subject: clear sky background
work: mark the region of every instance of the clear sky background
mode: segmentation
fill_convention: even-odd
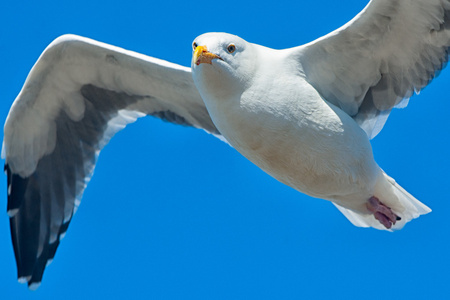
[[[116,135],[102,152],[93,178],[53,262],[46,270],[41,287],[34,293],[16,281],[16,270],[6,211],[6,175],[0,177],[0,207],[4,212],[0,217],[0,299],[126,299],[424,299],[442,299],[450,297],[449,150],[450,70],[444,70],[440,76],[418,96],[414,96],[407,109],[394,111],[382,132],[372,143],[377,163],[407,190],[432,208],[433,212],[410,223],[401,231],[392,233],[354,227],[331,203],[310,198],[278,182],[260,170],[227,145],[200,130],[180,127],[151,118],[142,119]],[[347,22],[365,6],[366,1],[284,1],[257,2],[245,1],[3,1],[0,5],[0,118],[3,122],[30,69],[45,47],[55,38],[64,33],[74,33],[186,66],[190,65],[192,40],[204,32],[223,31],[239,35],[248,41],[274,48],[285,48],[304,44],[333,30]]]

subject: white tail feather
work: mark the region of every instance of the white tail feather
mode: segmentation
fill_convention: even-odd
[[[385,228],[372,214],[366,214],[354,211],[343,207],[333,202],[333,203],[346,218],[354,225],[360,227],[371,227],[381,230],[393,231],[401,229],[408,222],[420,216],[431,212],[431,209],[419,201],[400,186],[393,179],[383,172],[383,173],[375,188],[375,196],[383,203],[392,209],[394,213],[401,217],[401,220],[399,221],[390,229]]]

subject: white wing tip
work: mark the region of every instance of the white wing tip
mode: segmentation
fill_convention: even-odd
[[[31,284],[30,284],[28,288],[31,290],[37,290],[41,283],[42,282],[36,282]]]
[[[14,208],[16,209],[11,209],[7,211],[7,213],[10,218],[15,216],[19,210],[18,208]]]
[[[22,276],[24,277],[19,277],[18,280],[19,283],[23,284],[28,282],[31,278],[31,276]]]
[[[31,280],[31,276],[21,276],[23,277],[19,277],[18,280],[19,283],[24,284],[28,282]],[[32,283],[27,287],[31,290],[37,290],[41,284],[41,282],[35,282],[33,283]]]
[[[46,265],[47,268],[53,261],[53,259],[48,259]]]

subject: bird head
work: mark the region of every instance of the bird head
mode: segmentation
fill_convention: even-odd
[[[256,52],[252,44],[247,42],[238,36],[224,33],[207,33],[196,38],[193,43],[192,71],[194,81],[204,100],[211,98],[223,100],[243,91],[250,83],[254,76],[256,69]]]

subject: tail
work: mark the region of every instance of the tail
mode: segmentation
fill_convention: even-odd
[[[386,205],[391,208],[394,213],[401,217],[401,220],[396,223],[391,229],[387,229],[371,214],[365,214],[345,208],[333,202],[333,203],[346,218],[354,225],[360,227],[372,227],[381,230],[393,231],[401,229],[407,223],[413,219],[417,218],[421,215],[431,212],[431,209],[419,201],[405,190],[390,177],[385,173],[383,172],[375,187],[375,191],[374,195],[382,202]]]

